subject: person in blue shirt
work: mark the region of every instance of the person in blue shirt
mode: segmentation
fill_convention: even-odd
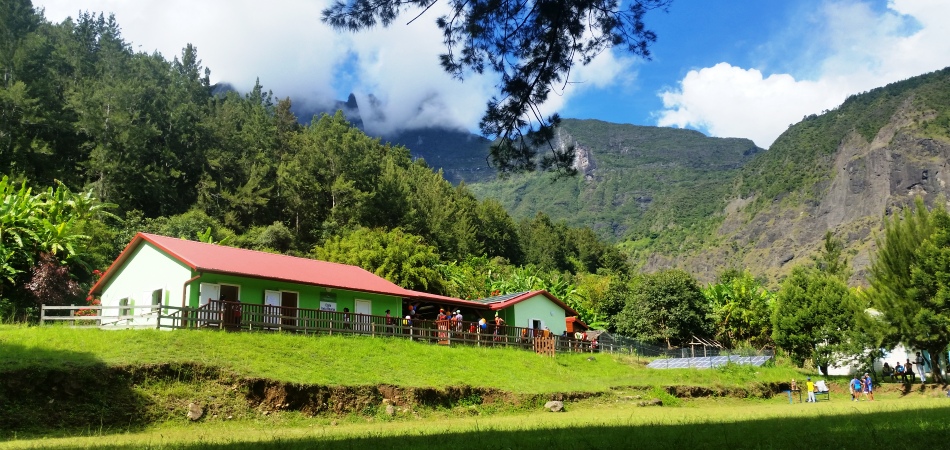
[[[857,374],[853,378],[850,382],[849,388],[853,401],[859,401],[858,395],[862,392],[862,383]]]
[[[868,373],[864,373],[864,393],[865,397],[869,399],[869,401],[874,401],[873,394],[873,385],[872,380]]]

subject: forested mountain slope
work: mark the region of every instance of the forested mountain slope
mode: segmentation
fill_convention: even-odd
[[[710,218],[723,210],[733,179],[739,168],[762,150],[747,139],[711,138],[692,130],[616,124],[593,120],[564,119],[558,131],[558,145],[574,145],[579,177],[554,180],[550,174],[533,173],[469,185],[481,198],[496,198],[516,217],[531,217],[540,211],[573,225],[584,224],[593,228],[603,237],[616,241],[697,242],[692,237],[700,237]]]

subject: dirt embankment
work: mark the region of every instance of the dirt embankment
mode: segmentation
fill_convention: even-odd
[[[182,420],[190,405],[200,405],[203,418],[229,418],[285,411],[294,411],[313,416],[357,414],[372,415],[385,411],[410,412],[423,409],[484,405],[497,405],[507,407],[539,407],[549,400],[571,401],[612,395],[608,392],[569,392],[538,394],[519,394],[496,389],[467,386],[429,387],[404,387],[389,385],[363,386],[335,386],[292,383],[256,378],[247,378],[211,367],[194,364],[162,364],[131,367],[86,366],[78,367],[63,366],[53,369],[25,369],[0,373],[0,431],[5,430],[137,426],[169,420]],[[756,384],[745,388],[723,387],[669,386],[664,389],[671,395],[683,398],[710,397],[769,397],[788,388],[778,384]],[[653,386],[629,387],[649,391]]]

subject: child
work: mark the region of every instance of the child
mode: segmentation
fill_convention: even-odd
[[[815,387],[813,382],[812,382],[810,377],[807,377],[806,382],[806,388],[808,395],[807,402],[816,403],[815,391]]]

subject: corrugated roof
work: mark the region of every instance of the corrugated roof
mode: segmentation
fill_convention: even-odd
[[[479,303],[488,304],[507,301],[525,294],[529,293],[531,291],[524,291],[520,292],[500,295],[478,299],[472,300],[471,301]]]
[[[466,302],[458,299],[405,289],[360,267],[349,265],[198,242],[139,232],[100,280],[92,288],[91,293],[98,294],[117,269],[131,254],[133,249],[143,242],[148,242],[197,272],[229,274],[335,288],[438,301]]]
[[[541,294],[564,309],[570,316],[578,313],[546,291],[527,291],[473,300],[467,300],[416,291],[403,288],[362,268],[355,266],[205,243],[145,233],[138,233],[90,291],[90,295],[99,295],[106,284],[140,244],[147,242],[199,273],[216,273],[250,277],[389,295],[428,301],[446,303],[478,309],[499,310]]]
[[[579,314],[569,306],[545,290],[538,290],[534,291],[527,291],[490,297],[474,300],[471,301],[487,305],[493,310],[499,310],[534,297],[538,295],[543,295],[563,309],[564,309],[568,316],[576,316]]]

